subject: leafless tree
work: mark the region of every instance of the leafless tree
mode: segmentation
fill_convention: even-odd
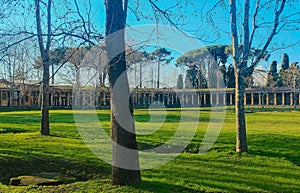
[[[286,0],[281,0],[264,2],[259,0],[254,4],[254,11],[251,16],[250,11],[251,1],[245,0],[243,4],[242,16],[237,17],[238,12],[237,7],[237,0],[229,0],[230,6],[230,21],[233,53],[232,55],[234,63],[236,82],[236,92],[235,90],[236,98],[235,102],[236,108],[236,151],[240,153],[248,151],[245,116],[244,105],[244,91],[245,79],[251,75],[257,65],[266,55],[268,49],[275,36],[281,32],[285,28],[291,27],[291,25],[295,24],[295,17],[299,18],[299,13],[296,9],[295,13],[288,13],[288,15],[284,15],[284,10],[287,5]],[[259,30],[265,27],[269,27],[269,31],[267,37],[261,45],[260,51],[254,60],[249,60],[250,52],[252,47],[255,46],[254,42],[257,37],[256,35]],[[260,15],[264,9],[264,7],[273,10],[273,19],[269,21],[259,20],[261,19]],[[243,44],[243,50],[239,52],[239,44]],[[242,18],[242,27],[239,26],[239,18]],[[250,28],[250,20],[252,20],[252,28]]]
[[[41,135],[50,135],[49,122],[48,100],[50,72],[49,68],[52,64],[52,76],[54,81],[54,76],[65,62],[56,68],[58,69],[54,71],[53,59],[51,56],[51,51],[67,47],[83,46],[83,44],[92,45],[103,37],[101,36],[96,29],[91,20],[91,3],[89,0],[86,4],[87,8],[87,13],[83,14],[79,8],[82,3],[75,0],[71,2],[61,2],[53,0],[49,0],[45,1],[37,0],[33,2],[29,1],[23,1],[9,0],[4,3],[3,7],[8,7],[8,10],[5,10],[1,16],[3,23],[0,28],[0,53],[3,54],[11,53],[11,48],[29,40],[37,40],[35,47],[31,48],[32,52],[38,49],[40,54],[40,61],[43,73],[42,80],[42,87],[41,91],[42,95],[41,110],[42,110],[41,129]],[[12,4],[14,4],[13,9],[8,6]]]
[[[107,55],[109,60],[109,67],[108,72],[111,91],[111,97],[110,101],[111,107],[111,138],[113,142],[113,153],[112,160],[113,164],[112,169],[112,184],[125,185],[136,184],[141,181],[141,177],[139,167],[139,161],[138,152],[135,151],[129,155],[124,148],[128,148],[132,150],[137,150],[137,146],[135,130],[135,126],[133,118],[133,112],[132,101],[128,99],[129,93],[129,86],[127,76],[123,74],[126,73],[125,43],[124,30],[126,23],[128,1],[116,0],[105,0],[106,16],[106,29],[105,33],[106,37],[105,42]],[[119,166],[124,164],[131,167],[127,169]],[[120,124],[120,121],[124,123],[127,128]],[[119,50],[116,54],[115,50]]]

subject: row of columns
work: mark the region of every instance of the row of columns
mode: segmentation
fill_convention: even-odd
[[[4,90],[0,90],[0,107],[16,107],[29,106],[27,107],[34,106],[38,106],[39,104],[39,92],[35,91],[28,91],[24,92],[24,93],[18,90],[14,90],[6,89]]]
[[[149,106],[155,101],[159,102],[166,106],[179,106],[177,105],[186,106],[231,106],[235,105],[235,93],[181,93],[153,93],[137,92],[133,94],[132,93],[133,103],[134,106]],[[285,92],[277,93],[244,93],[244,105],[248,105],[255,106],[253,105],[262,106],[267,106],[272,105],[276,106],[280,105],[284,106],[288,105],[292,106],[296,105],[300,105],[300,93]]]
[[[134,107],[147,107],[154,103],[155,101],[160,103],[165,106],[231,106],[235,104],[235,92],[158,92],[132,91],[131,95]],[[93,106],[100,107],[109,106],[109,92],[106,90],[82,90],[74,93],[71,89],[61,90],[57,89],[49,93],[49,106],[72,106],[72,102],[74,101],[73,105],[82,106]],[[286,92],[283,91],[279,92],[253,92],[249,91],[244,94],[244,105],[250,105],[267,106],[272,105],[276,106],[281,105],[283,106],[288,105],[292,106],[296,105],[300,105],[300,92],[295,93],[290,91]],[[6,90],[0,89],[0,107],[11,106],[39,106],[40,101],[39,92],[35,90],[31,91],[26,91],[25,94],[17,90],[12,91],[7,89]]]

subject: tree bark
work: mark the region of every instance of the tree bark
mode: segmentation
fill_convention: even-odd
[[[160,85],[160,57],[158,60],[157,69],[158,67],[157,78],[157,89],[159,89]]]
[[[237,19],[236,0],[229,0],[230,4],[230,22],[231,28],[232,42],[234,66],[236,78],[236,128],[237,132],[236,137],[237,142],[236,145],[236,151],[241,153],[248,151],[247,143],[246,130],[245,116],[244,107],[244,96],[245,82],[246,78],[250,77],[254,70],[256,66],[265,56],[268,47],[276,34],[278,34],[280,30],[282,30],[285,23],[284,19],[280,20],[280,16],[284,9],[287,0],[275,1],[275,9],[273,25],[267,38],[255,60],[250,62],[248,61],[250,53],[251,47],[256,30],[259,27],[256,25],[260,6],[260,0],[257,1],[253,18],[253,26],[251,34],[249,28],[249,20],[250,0],[244,0],[244,21],[242,29],[243,33],[243,53],[239,53],[239,46],[237,24]],[[266,4],[274,3],[271,1]],[[283,24],[280,28],[280,23]],[[249,62],[250,64],[248,68]]]
[[[140,76],[139,81],[139,87],[142,88],[142,63],[140,63],[139,66],[140,73],[139,76]]]
[[[236,84],[235,89],[235,97],[236,95],[235,101],[236,123],[236,152],[240,153],[244,152],[248,152],[247,138],[246,133],[246,125],[245,120],[244,103],[245,77],[243,72],[246,67],[247,63],[245,62],[240,62],[239,52],[238,47],[238,34],[237,30],[236,11],[236,0],[230,0],[230,17],[231,27],[232,41],[233,55],[235,75]],[[244,27],[248,28],[247,27],[247,22],[245,19]],[[245,54],[245,50],[244,48],[244,52]]]
[[[40,53],[42,58],[43,68],[42,92],[41,109],[42,113],[41,122],[41,132],[40,130],[41,135],[48,135],[50,134],[49,121],[49,65],[50,59],[49,54],[51,39],[51,8],[52,0],[48,0],[47,5],[47,34],[46,47],[44,47],[43,33],[42,30],[41,23],[42,23],[41,19],[41,15],[40,0],[35,0],[36,21],[37,27],[37,36],[39,45]]]
[[[105,0],[106,12],[106,37],[105,41],[107,54],[109,59],[109,67],[108,71],[111,94],[110,105],[111,103],[111,138],[113,142],[112,169],[112,184],[117,185],[133,185],[137,184],[141,181],[141,177],[139,167],[139,159],[138,152],[132,153],[129,155],[124,151],[123,147],[133,150],[137,150],[137,146],[133,114],[132,101],[128,98],[130,94],[128,81],[126,71],[125,46],[125,42],[124,31],[119,32],[125,28],[127,11],[127,0],[123,4],[122,0]],[[127,168],[122,168],[117,166],[124,164],[128,166]],[[112,35],[114,32],[118,32],[118,36],[116,37]],[[120,50],[120,53],[115,54],[115,50]],[[136,168],[134,169],[128,169],[130,168]],[[120,83],[120,88],[118,85]]]
[[[43,72],[42,91],[42,100],[41,109],[42,113],[41,124],[41,135],[50,135],[49,120],[49,63],[46,61],[44,61],[43,68]]]
[[[52,75],[51,79],[52,83],[51,81],[52,85],[54,85],[55,81],[54,78],[55,74],[54,67],[54,63],[51,64]]]
[[[245,84],[244,77],[241,76],[243,75],[237,74],[236,73],[236,77],[235,102],[236,122],[236,152],[240,153],[244,152],[248,152],[247,138],[246,131],[245,113],[244,108],[244,96]]]

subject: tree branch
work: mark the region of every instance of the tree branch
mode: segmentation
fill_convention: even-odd
[[[249,37],[249,14],[250,4],[249,0],[245,0],[244,9],[244,20],[243,27],[244,31],[243,52],[243,58],[241,62],[241,65],[243,65],[243,67],[247,66],[247,61],[249,57],[250,46]]]
[[[22,42],[32,38],[36,36],[37,35],[32,35],[30,36],[29,36],[20,40],[13,43],[7,46],[2,49],[1,48],[1,53],[2,53],[6,51],[10,48]]]
[[[49,52],[51,44],[51,18],[52,20],[51,15],[51,10],[52,0],[48,0],[47,13],[47,40],[46,47],[46,51]]]
[[[271,33],[269,35],[267,40],[262,49],[254,61],[250,66],[250,70],[253,71],[253,70],[260,60],[263,58],[266,51],[272,40],[277,33],[277,29],[279,24],[279,17],[283,11],[286,1],[287,0],[282,0],[280,7],[280,9],[275,11],[274,24]],[[278,1],[275,2],[278,3]]]
[[[168,13],[168,12],[163,10],[156,5],[152,0],[148,0],[154,9],[156,10],[161,14],[162,14],[165,19],[167,19],[168,22],[177,29],[178,29],[180,30],[177,25],[173,22]]]
[[[250,36],[249,45],[250,50],[253,42],[253,40],[256,30],[258,27],[256,23],[257,23],[258,15],[260,4],[260,0],[257,0],[255,12],[253,16],[252,27],[252,31]]]
[[[231,30],[232,40],[233,54],[233,58],[235,62],[235,68],[238,69],[239,58],[238,39],[237,25],[236,16],[236,0],[230,0],[230,16]]]
[[[86,34],[88,35],[89,34],[86,28],[86,23],[81,13],[80,12],[78,4],[76,0],[74,0],[74,1],[76,8],[77,12],[83,23],[83,27]]]

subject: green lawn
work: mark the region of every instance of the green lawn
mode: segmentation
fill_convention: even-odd
[[[257,109],[246,114],[248,133],[249,153],[240,155],[235,153],[235,115],[231,110],[227,111],[224,123],[220,134],[212,149],[204,155],[196,154],[205,133],[211,114],[206,109],[200,113],[198,129],[192,141],[182,154],[167,164],[157,168],[142,171],[143,182],[139,185],[134,187],[123,187],[110,185],[110,165],[102,161],[89,150],[82,140],[75,126],[72,110],[52,110],[50,118],[52,136],[39,136],[39,127],[40,115],[39,111],[28,111],[0,112],[0,192],[112,192],[300,192],[300,111],[280,112],[257,112]],[[173,136],[179,124],[180,118],[180,111],[175,109],[169,109],[166,119],[160,129],[150,135],[144,135],[138,136],[139,148],[144,149],[152,148],[163,144]],[[45,176],[50,173],[56,174],[55,178],[64,179],[68,184],[56,186],[28,186],[24,187],[8,186],[9,178],[24,175],[34,175]],[[98,117],[107,133],[109,132],[109,110],[98,110]],[[147,110],[140,109],[135,112],[135,120],[142,124],[146,123],[151,119]],[[190,132],[191,120],[197,116],[196,111],[184,111],[186,132]],[[161,124],[154,121],[150,124],[145,125],[151,129]],[[163,117],[164,113],[160,111],[156,111],[154,116]],[[137,128],[141,132],[147,132],[147,128]]]

